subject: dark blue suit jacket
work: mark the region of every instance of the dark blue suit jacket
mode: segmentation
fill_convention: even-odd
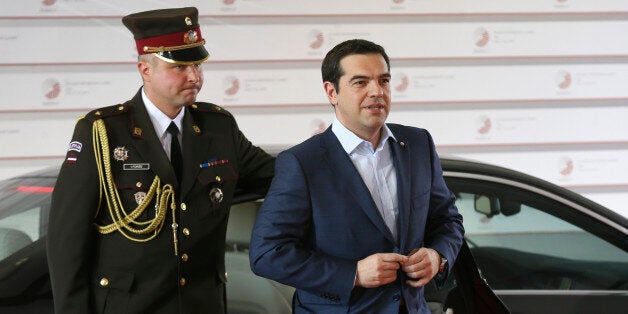
[[[436,249],[452,266],[463,239],[462,218],[455,206],[455,199],[443,180],[441,166],[431,137],[425,129],[388,124],[397,141],[389,139],[398,182],[399,216],[399,242],[395,243],[394,237],[386,226],[367,188],[349,157],[330,128],[324,132],[280,154],[277,159],[275,177],[257,218],[253,231],[250,249],[251,268],[257,274],[296,288],[293,304],[295,312],[336,313],[398,313],[399,299],[403,297],[411,313],[429,313],[423,294],[423,288],[413,288],[405,283],[405,274],[400,271],[397,282],[371,289],[353,287],[358,261],[372,254],[391,252],[407,255],[412,249],[424,246]]]

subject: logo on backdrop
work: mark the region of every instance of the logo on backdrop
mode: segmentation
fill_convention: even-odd
[[[492,122],[490,118],[484,115],[479,117],[476,120],[476,131],[480,134],[485,134],[489,133],[492,127]]]
[[[567,89],[571,86],[572,82],[572,75],[568,72],[562,70],[557,73],[556,78],[555,80],[558,88],[563,90]]]
[[[236,1],[234,0],[223,0],[223,3],[226,5],[231,5]]]
[[[50,78],[45,80],[42,84],[42,92],[44,96],[48,99],[54,99],[58,97],[61,91],[61,84],[55,79]]]
[[[46,6],[50,6],[54,5],[57,1],[58,0],[43,0],[42,3],[42,4]]]
[[[403,3],[405,0],[393,0],[391,1],[397,4]]]
[[[223,80],[224,92],[225,94],[230,96],[234,95],[239,92],[240,86],[240,84],[239,79],[233,76],[228,76]]]
[[[311,30],[308,35],[309,48],[314,49],[318,49],[323,45],[324,41],[324,36],[322,32],[318,30]]]
[[[490,35],[488,31],[483,28],[479,28],[475,30],[474,37],[474,41],[476,46],[479,47],[484,47],[489,43],[490,39]]]
[[[409,86],[410,82],[409,78],[408,77],[405,73],[398,73],[400,74],[394,76],[392,85],[393,84],[395,91],[399,92],[403,92],[406,91]]]
[[[558,166],[560,175],[565,176],[565,177],[571,175],[574,169],[574,162],[571,158],[567,157],[564,157],[559,160],[559,164]]]

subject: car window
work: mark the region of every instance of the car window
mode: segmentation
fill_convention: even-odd
[[[47,232],[47,214],[49,206],[50,196],[54,183],[54,179],[46,178],[22,178],[13,180],[3,181],[0,186],[0,262],[31,243],[41,238]]]
[[[227,252],[243,252],[248,253],[251,234],[258,210],[261,206],[262,202],[261,200],[256,200],[232,205],[230,211],[225,244]]]
[[[570,207],[533,193],[496,184],[488,185],[483,180],[450,186],[457,196],[456,204],[464,219],[465,237],[482,273],[493,288],[507,290],[519,289],[556,290],[628,290],[628,254],[625,249],[615,246],[593,232],[597,229],[606,228],[591,218]]]

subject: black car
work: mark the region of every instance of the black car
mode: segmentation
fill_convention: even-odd
[[[441,303],[453,313],[508,313],[508,309],[514,313],[624,313],[628,307],[628,224],[627,219],[575,193],[528,175],[491,165],[449,158],[441,158],[447,184],[457,197],[457,205],[464,218],[466,242],[453,268],[454,275],[443,289],[428,285],[427,301]],[[52,313],[52,300],[45,253],[45,241],[50,199],[59,168],[53,168],[0,182],[0,313]],[[291,313],[292,288],[254,275],[249,268],[248,243],[252,226],[261,201],[260,196],[241,192],[232,207],[227,234],[226,255],[228,278],[227,290],[229,313]]]

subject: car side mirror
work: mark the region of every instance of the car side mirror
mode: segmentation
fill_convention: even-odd
[[[500,203],[498,198],[482,195],[475,195],[474,200],[474,210],[485,215],[489,218],[500,213]]]
[[[474,200],[474,209],[475,211],[485,215],[489,218],[501,213],[505,216],[511,216],[517,214],[521,211],[522,204],[513,200],[483,195],[475,195]]]
[[[521,211],[522,204],[518,202],[508,199],[500,199],[500,209],[501,213],[505,216],[511,216],[517,214]]]

